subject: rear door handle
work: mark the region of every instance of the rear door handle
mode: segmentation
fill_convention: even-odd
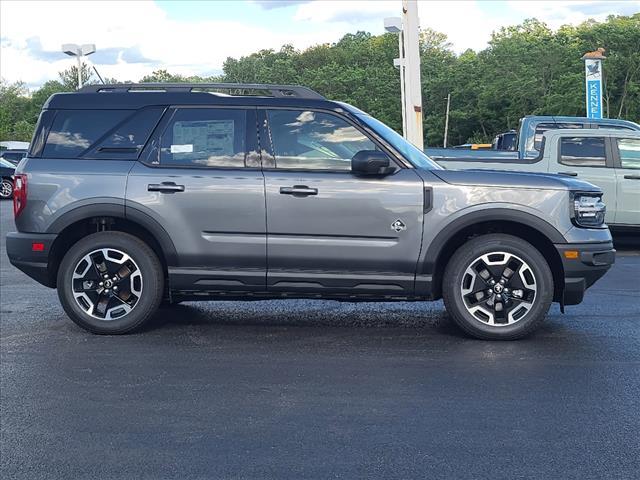
[[[148,191],[152,192],[171,193],[182,192],[186,189],[184,185],[178,185],[173,182],[163,182],[159,184],[148,184]]]
[[[295,185],[291,187],[280,187],[280,194],[292,195],[297,196],[301,196],[318,195],[318,188],[310,188],[306,186],[302,185]]]
[[[630,174],[628,175],[624,175],[624,179],[627,179],[640,180],[640,175],[636,174]]]
[[[575,177],[579,175],[578,174],[577,172],[572,172],[568,171],[570,172],[558,172],[558,174],[567,176],[571,176]]]

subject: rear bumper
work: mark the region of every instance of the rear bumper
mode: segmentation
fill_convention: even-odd
[[[555,245],[561,257],[564,269],[564,287],[562,304],[567,305],[574,305],[582,302],[585,291],[604,275],[615,262],[615,250],[611,241],[602,243],[572,244],[559,244]],[[577,252],[577,258],[568,258],[565,254],[570,251]]]
[[[7,254],[11,263],[12,264],[30,277],[42,284],[49,287],[55,287],[55,278],[52,278],[49,267],[49,255],[51,248],[57,236],[56,234],[47,234],[27,233],[11,232],[7,234],[6,243]],[[42,250],[34,251],[34,244],[42,244]]]

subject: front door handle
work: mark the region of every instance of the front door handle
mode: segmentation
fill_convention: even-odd
[[[578,174],[577,172],[573,172],[569,171],[570,172],[558,172],[558,174],[562,175],[575,177],[579,175]]]
[[[318,195],[318,188],[310,188],[306,186],[302,185],[295,185],[291,187],[280,187],[280,194],[292,195],[297,196],[301,196]]]
[[[186,189],[184,185],[178,185],[173,182],[163,182],[159,184],[148,184],[148,191],[152,192],[171,193],[182,192]]]
[[[640,175],[636,174],[630,174],[628,175],[624,175],[624,179],[627,179],[640,180]]]

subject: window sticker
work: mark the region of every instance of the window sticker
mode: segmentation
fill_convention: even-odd
[[[193,144],[181,144],[183,145],[176,144],[172,144],[171,147],[171,153],[192,153],[193,151]]]
[[[234,155],[234,120],[228,119],[226,120],[186,121],[180,121],[175,123],[173,129],[173,140],[176,144],[172,146],[172,153],[183,153],[204,152],[208,155],[213,156]],[[173,146],[188,146],[192,148],[187,151],[173,152]]]

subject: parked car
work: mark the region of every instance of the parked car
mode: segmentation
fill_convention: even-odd
[[[486,150],[491,149],[492,145],[490,144],[476,144],[469,143],[465,144],[457,145],[450,148],[456,149],[477,150]]]
[[[11,163],[4,159],[0,158],[0,174],[1,178],[0,193],[0,199],[9,199],[12,197],[15,166]]]
[[[15,168],[18,164],[27,154],[27,150],[4,150],[0,152],[0,158],[1,158],[11,163]]]
[[[563,129],[545,131],[541,153],[537,158],[525,161],[504,159],[499,161],[439,159],[440,165],[448,169],[480,169],[553,173],[580,178],[600,187],[604,194],[603,199],[607,205],[606,221],[611,229],[621,231],[635,230],[640,233],[640,132],[616,129]]]
[[[545,116],[527,116],[521,119],[517,135],[517,147],[512,149],[504,148],[506,141],[500,145],[500,138],[493,139],[495,148],[488,150],[481,150],[472,152],[450,148],[425,148],[425,153],[433,160],[460,159],[466,161],[488,161],[492,159],[501,160],[529,160],[538,157],[544,132],[554,129],[595,129],[602,128],[626,131],[640,131],[640,125],[629,121],[613,119],[593,119],[577,117]]]
[[[29,142],[19,141],[1,141],[0,144],[0,152],[8,149],[11,150],[28,150],[29,146]]]
[[[510,131],[499,134],[495,137],[491,145],[492,150],[513,151],[517,151],[517,139],[518,135],[515,130],[510,130]]]
[[[506,172],[481,173],[444,170],[382,122],[345,103],[331,101],[304,87],[230,84],[131,84],[84,87],[80,92],[55,94],[45,103],[29,154],[17,167],[14,200],[16,232],[7,234],[7,253],[13,265],[48,287],[56,287],[65,312],[80,326],[95,333],[117,334],[131,331],[149,320],[161,303],[195,300],[319,298],[347,301],[421,301],[442,298],[454,322],[471,335],[487,339],[515,339],[529,334],[541,324],[553,300],[564,306],[580,303],[586,290],[611,267],[615,255],[599,188],[576,178]],[[220,95],[221,90],[246,93],[242,95]]]

